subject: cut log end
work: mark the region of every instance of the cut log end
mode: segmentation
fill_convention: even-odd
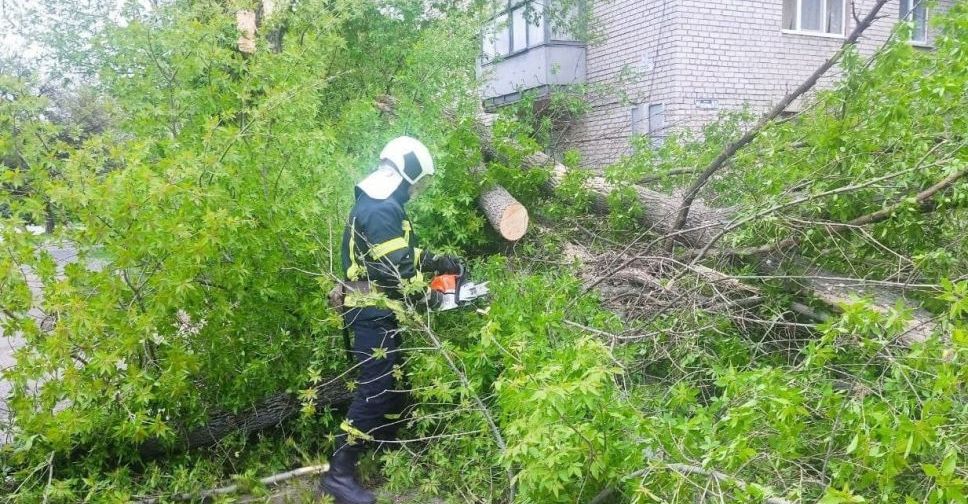
[[[523,237],[527,232],[529,221],[529,215],[526,207],[519,203],[514,203],[505,208],[500,218],[498,227],[498,231],[505,240],[512,241],[516,241]]]
[[[482,194],[478,201],[483,212],[494,229],[505,239],[509,241],[516,241],[523,237],[527,231],[529,223],[529,215],[526,208],[501,186],[495,186]]]
[[[236,12],[236,25],[240,35],[237,44],[239,51],[246,54],[252,54],[256,51],[255,40],[255,35],[257,28],[257,23],[256,12],[249,10],[240,10]]]

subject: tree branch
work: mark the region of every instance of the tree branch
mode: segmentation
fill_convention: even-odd
[[[145,497],[135,501],[139,504],[155,504],[167,501],[207,501],[214,497],[235,493],[241,489],[239,483],[226,486],[207,490],[197,493],[183,493],[165,496],[159,496]],[[290,471],[277,474],[268,477],[262,478],[258,481],[265,486],[273,486],[292,479],[317,475],[322,473],[328,470],[329,464],[304,467]]]
[[[892,217],[895,212],[911,202],[912,198],[904,198],[884,208],[855,218],[845,223],[833,222],[826,222],[822,224],[834,234],[840,234],[852,228],[883,222]],[[916,194],[913,198],[913,203],[922,209],[927,209],[932,207],[930,200],[939,193],[951,187],[957,182],[968,175],[968,169],[964,169],[950,175],[933,185]],[[740,256],[757,255],[772,252],[786,251],[800,244],[801,239],[796,237],[790,237],[775,243],[729,251],[728,255]],[[707,245],[697,257],[702,257],[709,250]]]
[[[640,470],[629,474],[621,479],[624,481],[640,477],[647,474],[652,470],[656,468],[668,469],[684,475],[699,475],[708,477],[718,482],[724,482],[732,484],[745,491],[751,484],[721,472],[713,470],[708,470],[701,467],[687,464],[677,463],[668,464],[660,463],[655,466]],[[616,490],[615,486],[610,486],[604,489],[591,500],[588,504],[603,504]],[[793,502],[779,497],[765,497],[763,501],[767,504],[793,504]]]
[[[780,101],[738,140],[729,144],[704,170],[684,195],[676,220],[673,225],[672,231],[678,231],[686,224],[692,204],[699,192],[717,171],[721,169],[737,152],[750,143],[777,117],[794,101],[814,87],[821,77],[837,62],[850,46],[856,43],[860,36],[876,20],[878,12],[889,0],[878,0],[864,19],[859,23],[837,51],[814,71],[804,82]]]

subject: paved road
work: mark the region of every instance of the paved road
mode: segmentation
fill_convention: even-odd
[[[17,349],[23,346],[24,342],[18,335],[5,335],[0,328],[0,373],[15,364],[14,354]],[[11,429],[6,401],[11,389],[11,384],[0,375],[0,445],[9,442]],[[76,249],[68,245],[48,245],[43,248],[50,253],[56,262],[59,273],[63,271],[63,267],[67,264],[75,261],[77,257]],[[28,272],[28,283],[36,296],[41,296],[39,280]],[[35,316],[40,316],[38,312]]]

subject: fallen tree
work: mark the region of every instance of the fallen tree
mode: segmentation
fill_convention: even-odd
[[[860,37],[875,21],[879,12],[889,0],[877,0],[863,19],[857,19],[857,24],[851,33],[844,41],[838,50],[827,59],[804,81],[780,100],[737,140],[727,145],[714,160],[709,163],[686,191],[684,195],[673,226],[673,231],[679,231],[688,225],[688,217],[694,202],[702,189],[721,168],[741,149],[753,142],[766,127],[784,112],[796,100],[812,89],[817,83],[841,58],[847,50],[857,42]]]
[[[643,210],[640,220],[644,226],[657,234],[665,235],[672,231],[675,217],[681,202],[681,198],[637,186],[633,186]],[[710,240],[728,223],[732,214],[729,210],[707,206],[700,200],[695,206],[689,219],[687,228],[677,233],[677,238],[685,243],[697,246]],[[550,176],[544,188],[551,194],[568,179],[569,169],[541,151],[525,156],[520,168],[525,170],[534,169],[550,169]],[[592,199],[592,211],[602,214],[609,212],[608,195],[617,188],[602,176],[592,175],[585,179],[584,187]],[[474,123],[475,131],[481,139],[481,146],[486,159],[499,159],[503,157],[489,126],[494,120],[493,116],[483,115]]]
[[[640,221],[646,229],[663,238],[671,237],[693,248],[701,249],[719,240],[732,224],[739,220],[735,215],[735,209],[713,207],[698,199],[691,202],[686,226],[676,230],[675,220],[682,205],[682,197],[665,194],[637,186],[633,186],[642,209]],[[840,312],[843,304],[862,298],[868,299],[876,311],[887,313],[898,306],[898,301],[904,298],[903,293],[860,279],[850,282],[831,282],[826,279],[841,277],[835,274],[815,269],[808,274],[800,275],[793,288],[807,299],[821,303],[834,312]],[[568,179],[570,169],[541,151],[525,156],[521,169],[548,169],[551,175],[544,187],[549,192],[554,192]],[[911,314],[912,318],[899,341],[906,344],[923,341],[936,330],[931,313],[917,307]],[[594,175],[585,178],[583,187],[592,198],[591,210],[602,215],[610,211],[607,201],[608,195],[618,188],[600,176]],[[488,125],[494,121],[493,117],[483,116],[476,121],[475,128],[480,138],[485,157],[491,159],[500,159],[504,156]],[[768,274],[783,274],[776,268],[785,262],[783,257],[765,255],[753,261]],[[639,256],[633,256],[592,283],[589,288],[645,259]],[[960,177],[961,173],[952,176],[920,194],[926,196],[917,200],[923,206],[928,198],[938,194],[943,183],[945,188]],[[709,274],[719,277],[731,276],[709,268]],[[891,212],[883,211],[876,213],[877,218],[886,218]],[[798,303],[796,311],[808,310],[803,303]],[[865,217],[864,224],[876,221]]]
[[[173,444],[153,437],[142,443],[138,450],[143,459],[153,459],[170,452],[188,450],[212,445],[230,435],[238,433],[246,435],[277,426],[298,415],[304,405],[296,395],[286,392],[281,392],[266,398],[253,407],[238,413],[224,412],[214,414],[201,426],[193,428],[179,435]],[[314,387],[315,397],[313,404],[318,410],[350,401],[352,395],[344,376],[326,378],[320,385]]]

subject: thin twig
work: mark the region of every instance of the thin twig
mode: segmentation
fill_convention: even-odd
[[[207,490],[197,493],[184,493],[169,495],[145,497],[135,501],[139,504],[156,504],[167,500],[180,501],[196,501],[194,500],[207,501],[217,496],[237,493],[240,489],[239,483],[226,486]],[[328,470],[329,464],[304,467],[259,479],[260,484],[267,486],[273,486],[292,479],[320,474]]]

